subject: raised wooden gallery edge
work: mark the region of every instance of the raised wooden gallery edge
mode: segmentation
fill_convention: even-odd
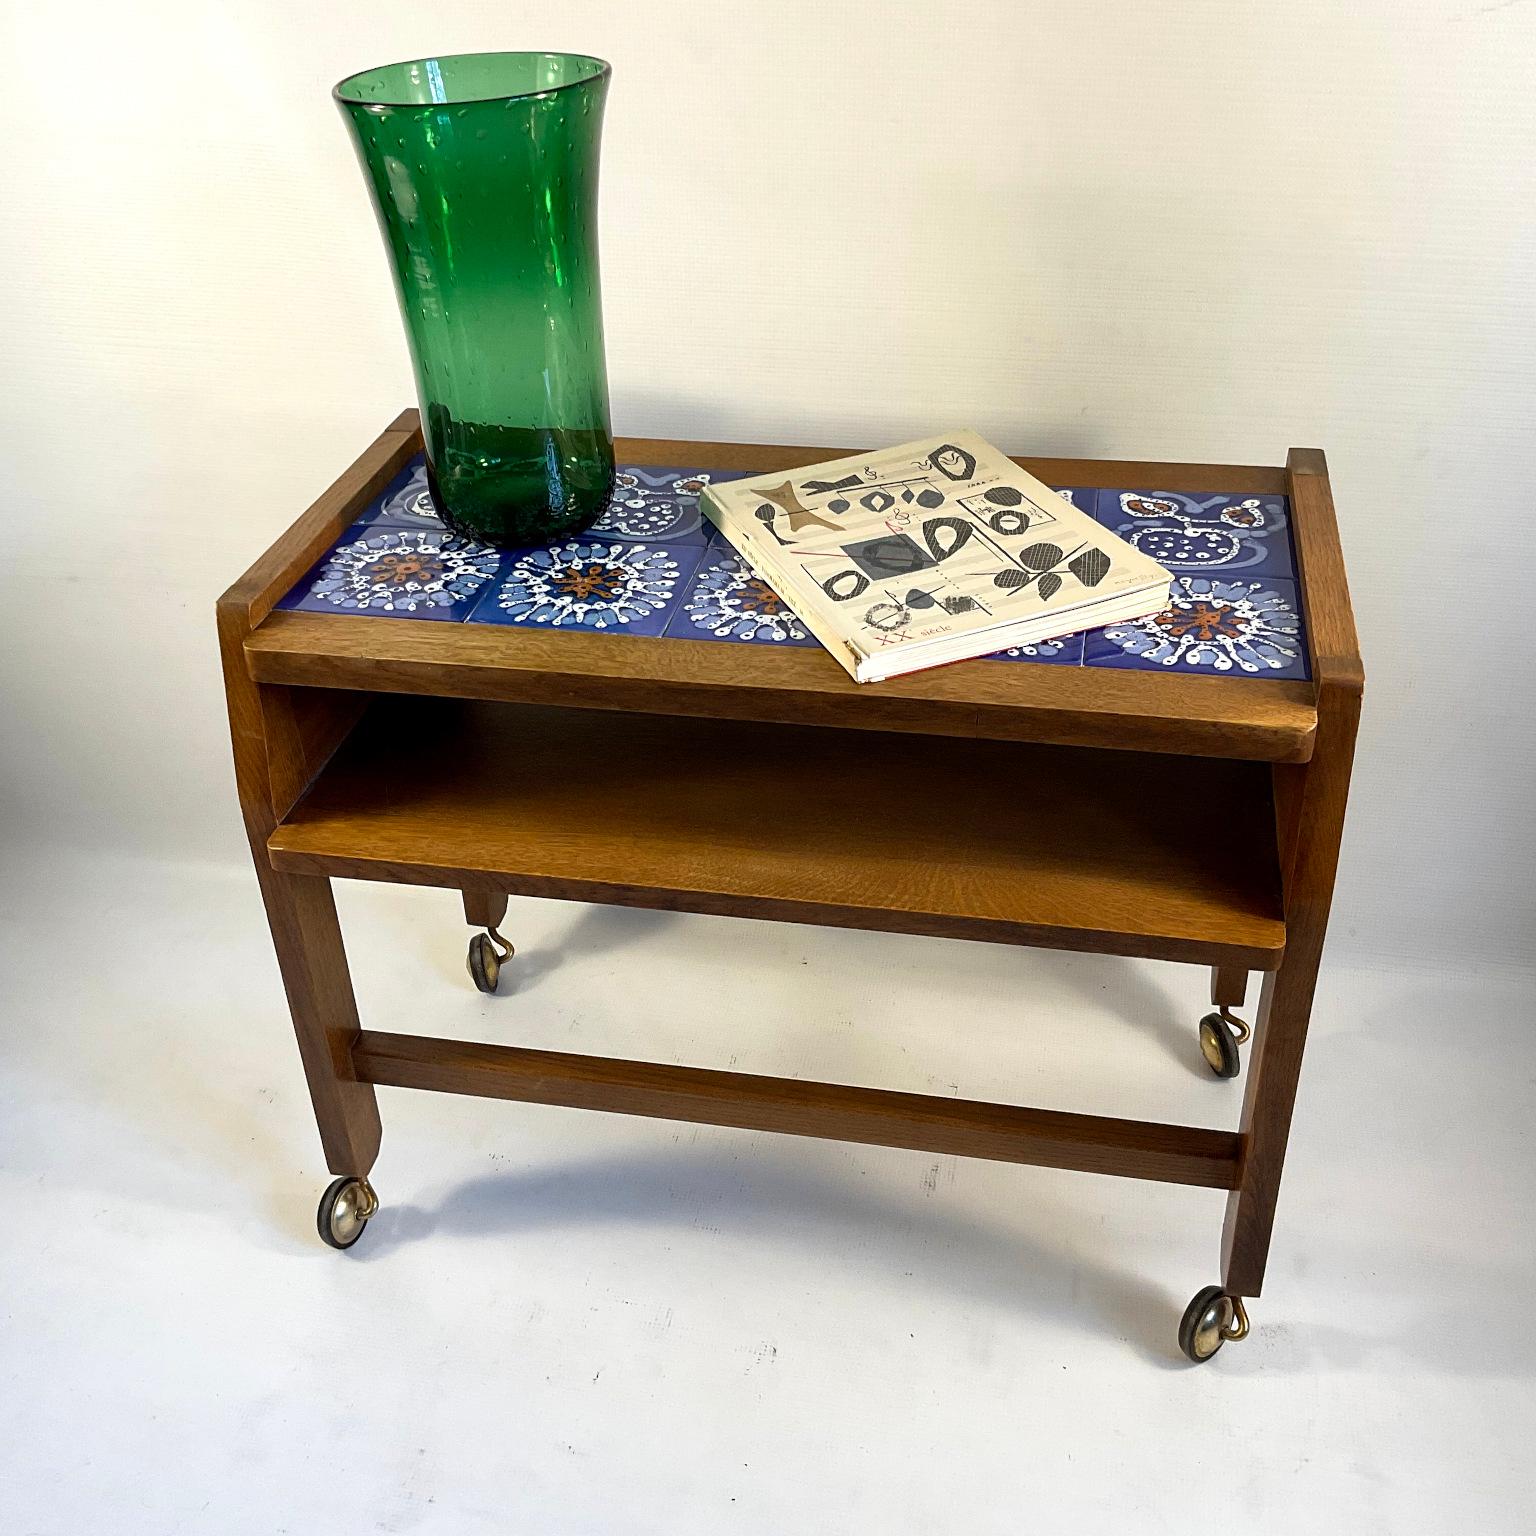
[[[856,686],[834,659],[819,651],[560,632],[478,624],[442,624],[357,616],[267,611],[323,550],[368,504],[354,492],[365,480],[356,466],[328,496],[329,519],[316,523],[316,508],[266,556],[266,605],[254,606],[245,650],[250,676],[258,683],[428,695],[1105,747],[1282,762],[1304,762],[1312,753],[1316,722],[1314,687],[1308,682],[1241,677],[1176,676],[1141,671],[974,660],[872,685]],[[1293,475],[1278,468],[1024,458],[1015,461],[1053,483],[1263,494],[1287,493]],[[689,465],[720,470],[793,468],[843,451],[824,448],[620,439],[616,452],[624,462]],[[1327,581],[1326,530],[1312,541],[1315,566]],[[1304,510],[1321,522],[1332,516],[1304,496]],[[411,440],[401,436],[394,462],[403,462]],[[1298,553],[1307,532],[1298,518]]]

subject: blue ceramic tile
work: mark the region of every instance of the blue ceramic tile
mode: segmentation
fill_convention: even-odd
[[[1140,492],[1100,490],[1094,515],[1101,524],[1173,571],[1250,578],[1267,575],[1293,581],[1295,570],[1291,547],[1286,498],[1280,496],[1190,495],[1168,492]]]
[[[441,529],[407,529],[358,523],[346,532],[329,554],[278,603],[279,608],[315,612],[348,613],[454,622],[463,619],[498,569],[499,553],[489,546],[464,540]]]
[[[818,644],[780,598],[729,546],[710,545],[666,629],[667,637],[791,646],[813,646]]]
[[[1095,513],[1099,492],[1093,488],[1075,487],[1059,487],[1052,487],[1076,508],[1091,515]]]
[[[699,512],[698,495],[708,484],[742,477],[749,472],[696,471],[685,467],[619,465],[616,472],[615,487],[609,503],[592,526],[591,533],[648,542],[681,542],[703,544],[709,541],[711,527]],[[358,521],[387,527],[443,528],[428,487],[424,455],[417,455]]]
[[[643,539],[588,534],[556,544],[503,552],[457,537],[436,523],[419,455],[325,557],[277,606],[292,610],[515,625],[789,646],[815,646],[815,639],[697,511],[697,481],[740,478],[737,474],[627,465],[605,519],[657,530],[661,536]],[[1065,488],[1068,499],[1177,570],[1172,606],[1154,617],[1044,644],[1001,651],[991,659],[1229,676],[1305,678],[1308,673],[1285,501],[1282,497],[1190,496]]]
[[[1085,648],[1084,665],[1179,673],[1283,679],[1308,677],[1306,649],[1295,584],[1278,578],[1237,579],[1181,575],[1176,577],[1170,606],[1154,616],[1089,632]]]
[[[377,501],[358,521],[372,525],[434,529],[444,526],[435,509],[428,489],[424,456],[418,454],[396,478]]]
[[[674,467],[623,465],[618,470],[609,504],[587,532],[594,537],[602,536],[656,543],[682,543],[703,545],[709,542],[714,528],[699,510],[699,496],[709,484],[742,477],[742,473],[709,471]]]
[[[661,635],[703,553],[702,545],[648,543],[584,535],[552,545],[502,552],[498,574],[477,602],[469,622],[652,636]]]
[[[1080,633],[1062,638],[1030,645],[1009,648],[992,654],[985,659],[997,661],[1022,661],[1048,663],[1060,665],[1077,666],[1083,662],[1085,636]]]

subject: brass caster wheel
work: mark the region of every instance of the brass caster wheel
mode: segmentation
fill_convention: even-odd
[[[1199,1025],[1199,1038],[1201,1052],[1212,1071],[1218,1078],[1227,1079],[1235,1078],[1242,1068],[1238,1047],[1249,1038],[1250,1030],[1246,1023],[1224,1008],[1202,1018]]]
[[[1244,1339],[1249,1331],[1249,1322],[1241,1298],[1231,1296],[1218,1286],[1210,1286],[1197,1293],[1185,1311],[1179,1329],[1179,1344],[1184,1355],[1193,1363],[1203,1363],[1219,1351],[1226,1342]]]
[[[361,1236],[368,1221],[378,1210],[379,1204],[376,1194],[367,1179],[344,1176],[335,1180],[324,1192],[318,1207],[317,1224],[319,1236],[330,1247],[340,1250],[350,1248]]]
[[[492,926],[484,933],[475,935],[470,941],[467,958],[468,969],[478,990],[486,994],[493,994],[497,991],[501,968],[515,953],[514,947]]]

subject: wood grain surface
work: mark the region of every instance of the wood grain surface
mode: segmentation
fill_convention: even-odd
[[[283,874],[272,870],[265,841],[359,717],[362,703],[355,694],[259,686],[250,676],[244,650],[252,628],[266,617],[277,600],[387,483],[420,444],[414,411],[394,422],[274,543],[217,601],[216,617],[238,797],[327,1166],[337,1174],[366,1175],[377,1156],[382,1131],[374,1090],[354,1075],[350,1053],[359,1020],[329,881]]]
[[[247,641],[249,673],[258,683],[431,695],[1076,745],[1284,762],[1304,761],[1311,753],[1317,713],[1311,683],[1257,678],[1164,675],[1145,671],[970,661],[862,687],[819,648],[789,649],[472,624],[431,624],[362,616],[275,612]],[[1291,482],[1285,470],[1252,466],[1178,465],[1155,462],[1019,459],[1049,483],[1203,492],[1283,493]],[[615,448],[621,461],[728,469],[788,469],[854,450],[798,446],[621,439]],[[316,529],[338,527],[313,512],[261,569],[263,615],[324,548]],[[397,465],[419,446],[409,411],[395,423]],[[349,496],[363,479],[378,481],[355,465],[346,478]]]
[[[1241,1142],[1235,1133],[848,1086],[363,1030],[353,1049],[353,1069],[367,1082],[886,1146],[1228,1189],[1234,1181]]]
[[[1364,687],[1364,679],[1326,465],[1321,451],[1296,449],[1289,460],[1293,514],[1318,696],[1318,727],[1315,754],[1303,765],[1276,765],[1277,838],[1289,939],[1284,965],[1263,979],[1241,1119],[1244,1149],[1238,1186],[1229,1196],[1223,1235],[1223,1284],[1232,1295],[1258,1296],[1265,1276],[1283,1170],[1334,891]]]
[[[1294,448],[1289,452],[1286,478],[1314,685],[1320,692],[1325,686],[1357,694],[1363,693],[1364,675],[1325,456],[1321,450]]]
[[[245,644],[250,672],[261,683],[377,691],[988,738],[1272,761],[1303,761],[1311,752],[1316,715],[1311,684],[976,660],[874,684],[856,685],[832,657],[817,649],[574,633],[486,624],[447,624],[345,615],[275,612]]]
[[[548,708],[382,699],[269,842],[273,866],[281,870],[1009,942],[1273,969],[1284,945],[1268,771],[1262,765],[1051,747]]]
[[[1263,978],[1241,1119],[1244,1150],[1239,1184],[1229,1198],[1223,1233],[1223,1284],[1232,1295],[1258,1296],[1264,1281],[1280,1186],[1333,895],[1362,696],[1354,687],[1324,684],[1318,752],[1305,767],[1285,771],[1302,777],[1295,847],[1289,858],[1284,896],[1289,942],[1283,967]]]

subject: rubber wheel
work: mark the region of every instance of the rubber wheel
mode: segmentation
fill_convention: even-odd
[[[1230,1298],[1220,1286],[1209,1286],[1198,1292],[1187,1307],[1180,1324],[1178,1337],[1181,1351],[1193,1363],[1203,1363],[1213,1357],[1227,1341],[1223,1331],[1232,1324],[1233,1310]]]
[[[322,1195],[317,1212],[317,1229],[321,1240],[334,1249],[345,1250],[354,1245],[362,1235],[369,1218],[358,1215],[363,1196],[362,1186],[356,1178],[342,1176],[331,1183]]]
[[[467,967],[477,989],[483,994],[494,994],[498,987],[501,961],[488,934],[481,933],[473,936],[469,944],[467,959]]]
[[[1200,1020],[1199,1039],[1201,1052],[1215,1076],[1223,1080],[1238,1077],[1241,1067],[1241,1059],[1236,1038],[1231,1029],[1218,1013],[1210,1013]]]

